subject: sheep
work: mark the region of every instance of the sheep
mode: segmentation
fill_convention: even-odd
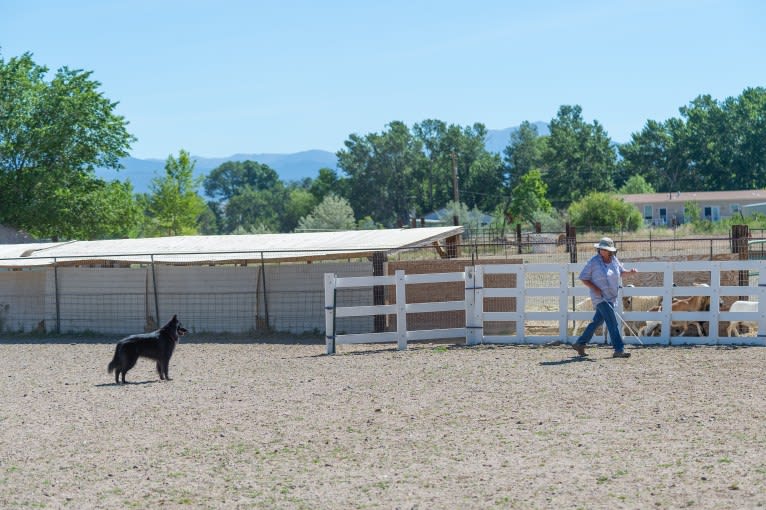
[[[740,336],[739,331],[739,326],[744,324],[748,329],[748,335],[757,327],[756,321],[750,321],[734,320],[729,323],[727,330],[727,336]],[[729,312],[758,312],[758,302],[754,301],[736,301],[730,306]]]
[[[662,296],[629,296],[623,299],[623,311],[633,311],[637,312],[654,311],[659,311],[662,301]],[[631,331],[634,332],[639,330],[644,321],[626,321]]]
[[[710,306],[710,296],[692,296],[687,298],[676,298],[672,301],[671,308],[672,312],[689,312],[709,310]],[[697,331],[697,336],[705,336],[703,327],[698,321],[671,321],[672,336],[683,336],[688,330],[689,326],[693,324]],[[647,336],[659,336],[660,333],[661,321],[647,321],[646,326],[640,330],[640,334]],[[661,311],[661,304],[659,306],[648,311]],[[695,286],[707,286],[702,283]]]

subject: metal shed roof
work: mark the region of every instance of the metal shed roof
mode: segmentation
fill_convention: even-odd
[[[230,263],[265,260],[270,262],[287,261],[329,260],[353,257],[368,256],[375,252],[392,252],[427,245],[463,233],[463,226],[303,233],[246,235],[185,236],[93,241],[74,241],[62,243],[34,243],[7,245],[0,245],[0,267],[27,267],[57,264],[74,264],[84,261],[91,263],[95,260],[128,263]]]

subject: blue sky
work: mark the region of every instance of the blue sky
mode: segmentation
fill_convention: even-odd
[[[289,153],[312,149],[339,151],[350,134],[381,132],[394,119],[411,125],[430,118],[465,126],[479,121],[491,129],[503,129],[528,121],[550,121],[562,104],[580,104],[586,121],[598,120],[617,143],[626,141],[650,119],[662,121],[679,115],[677,110],[702,93],[719,100],[738,95],[747,87],[766,86],[766,3],[761,0],[585,0],[491,1],[347,0],[0,0],[0,53],[4,60],[31,51],[36,62],[53,70],[63,66],[91,71],[106,97],[119,103],[116,111],[129,121],[128,130],[138,138],[132,149],[133,157],[162,159],[183,149],[202,157],[223,157],[238,153]]]

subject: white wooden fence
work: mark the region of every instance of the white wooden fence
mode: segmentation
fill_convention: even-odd
[[[407,349],[407,341],[455,338],[463,338],[468,346],[482,343],[503,344],[541,344],[557,341],[573,342],[576,337],[568,335],[568,326],[572,320],[590,320],[594,311],[568,311],[573,296],[584,299],[589,291],[583,286],[571,286],[585,263],[569,264],[503,264],[468,267],[464,272],[407,275],[404,271],[396,271],[395,276],[339,277],[330,273],[325,273],[325,317],[327,354],[334,353],[337,345],[350,344],[396,342],[399,349]],[[673,297],[707,295],[711,297],[710,311],[673,312],[665,307],[659,312],[635,312],[618,310],[625,321],[657,321],[661,323],[660,336],[625,336],[625,343],[648,345],[766,345],[766,275],[763,261],[701,261],[697,262],[643,262],[628,265],[642,272],[663,273],[663,285],[659,287],[624,287],[623,296],[663,296],[663,303],[670,303]],[[465,286],[464,300],[406,304],[406,289],[408,284],[462,282]],[[395,304],[364,306],[336,306],[336,290],[374,286],[395,286]],[[336,318],[395,314],[397,327],[394,331],[346,334],[336,334]],[[445,329],[407,330],[407,313],[465,311],[465,326]],[[754,337],[722,337],[718,335],[720,321],[750,321],[758,323],[758,335]],[[700,321],[709,323],[709,335],[704,337],[670,336],[672,321]],[[720,305],[722,297],[747,295],[759,302],[757,312],[721,312]],[[700,271],[709,274],[709,287],[687,286],[674,288],[674,272]],[[723,271],[746,271],[758,278],[757,286],[722,286],[720,276]],[[558,335],[530,335],[525,332],[526,321],[553,321],[558,323]],[[516,288],[484,288],[484,277],[493,274],[507,274],[516,276]],[[485,298],[516,298],[516,310],[500,312],[483,311]],[[506,335],[484,335],[484,325],[486,321],[516,322],[515,333]],[[558,286],[532,287],[528,285],[532,273],[545,273],[558,275]],[[557,300],[558,308],[552,311],[527,310],[528,301],[539,297]]]

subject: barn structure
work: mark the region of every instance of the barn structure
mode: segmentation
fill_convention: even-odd
[[[392,254],[427,249],[431,258],[450,257],[464,227],[447,227],[256,235],[192,236],[48,243],[0,244],[0,333],[68,333],[121,334],[154,329],[174,314],[178,314],[185,326],[195,333],[241,335],[258,335],[271,332],[320,335],[324,328],[323,274],[330,272],[343,276],[363,276],[384,275],[387,258]],[[361,292],[352,298],[359,304],[375,304],[384,298],[380,292]],[[362,329],[371,327],[367,323],[358,325]]]

